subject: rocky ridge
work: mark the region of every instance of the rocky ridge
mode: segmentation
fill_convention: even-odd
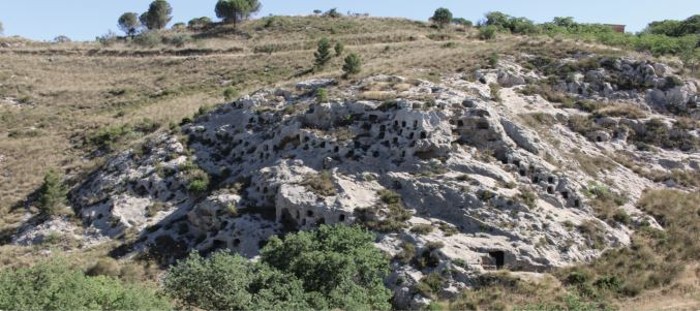
[[[653,218],[636,209],[634,203],[645,188],[666,186],[685,187],[669,179],[657,180],[621,164],[615,155],[634,153],[630,161],[660,172],[700,170],[697,127],[674,126],[677,113],[697,120],[697,82],[682,80],[669,66],[645,61],[582,57],[528,70],[514,59],[503,59],[496,68],[445,77],[438,83],[392,76],[375,76],[343,86],[332,80],[301,81],[294,89],[264,89],[183,122],[180,133],[158,134],[138,150],[129,150],[111,159],[70,194],[73,208],[83,221],[82,237],[86,246],[113,239],[131,240],[116,252],[123,255],[149,252],[166,262],[183,256],[192,248],[206,253],[224,247],[252,258],[271,235],[312,228],[320,224],[358,223],[380,232],[376,245],[395,258],[388,284],[394,289],[397,305],[416,306],[427,302],[413,287],[428,273],[443,273],[450,285],[440,294],[448,296],[474,283],[482,272],[498,268],[527,272],[539,272],[595,259],[606,249],[628,245],[633,229],[641,225],[658,226]],[[528,87],[546,82],[572,99],[595,101],[604,107],[633,106],[646,113],[644,117],[603,116],[554,103],[537,94],[522,91]],[[639,149],[645,133],[661,121],[680,143],[647,150]],[[40,226],[27,225],[15,236],[15,243],[28,244],[39,242],[54,228],[63,227],[56,218]],[[616,213],[626,217],[603,219],[594,204],[602,191],[620,196]],[[531,116],[556,120],[544,127],[533,126]],[[595,159],[605,159],[595,173],[583,168]],[[327,88],[330,100],[318,100],[316,89]],[[586,128],[571,126],[571,119],[588,119]],[[572,72],[561,70],[578,64]]]

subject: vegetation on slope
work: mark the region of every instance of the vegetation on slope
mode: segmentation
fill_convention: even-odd
[[[373,246],[374,235],[358,227],[332,226],[323,225],[314,231],[291,234],[282,239],[272,238],[262,250],[261,261],[251,262],[237,255],[219,252],[206,259],[195,253],[171,269],[165,281],[165,290],[187,306],[210,310],[301,310],[306,309],[389,310],[391,294],[384,286],[383,279],[387,274],[389,265],[388,258]]]

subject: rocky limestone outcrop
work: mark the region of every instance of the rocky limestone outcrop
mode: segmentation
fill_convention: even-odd
[[[538,272],[592,260],[608,249],[629,244],[633,225],[643,223],[658,227],[654,220],[633,206],[645,188],[659,184],[618,163],[604,169],[605,178],[590,171],[589,158],[611,159],[610,153],[632,150],[626,133],[644,130],[644,122],[622,118],[598,119],[600,129],[583,136],[561,122],[536,129],[523,115],[537,113],[561,121],[581,114],[514,91],[543,77],[508,60],[500,62],[495,69],[477,71],[475,82],[469,74],[446,77],[439,83],[378,75],[341,88],[332,78],[301,82],[292,89],[264,89],[201,115],[174,132],[154,135],[140,151],[129,150],[111,159],[71,193],[72,205],[83,221],[84,229],[99,237],[131,241],[119,253],[150,252],[169,262],[195,249],[205,253],[225,247],[253,259],[269,237],[291,231],[311,229],[321,224],[360,224],[378,231],[377,246],[395,258],[410,256],[409,261],[393,260],[388,284],[394,290],[396,306],[408,308],[425,305],[430,302],[413,288],[426,274],[445,271],[447,286],[439,293],[446,298],[475,283],[477,276],[489,270],[504,268],[516,271]],[[668,67],[622,61],[599,69],[578,73],[559,86],[565,91],[585,96],[605,96],[608,100],[646,98],[645,90],[622,90],[609,79],[660,89],[668,100],[668,77],[674,73]],[[606,183],[614,193],[628,193],[628,201],[619,207],[631,217],[631,224],[598,217],[591,204],[591,187]],[[663,154],[642,152],[635,161],[664,169],[698,167],[697,155],[666,149]],[[365,91],[381,84],[389,100],[363,100]],[[330,101],[319,103],[314,91],[322,86],[328,90]],[[37,235],[27,230],[15,242],[30,245]],[[493,83],[503,85],[501,103],[493,100]],[[407,244],[413,245],[416,254],[405,254]]]

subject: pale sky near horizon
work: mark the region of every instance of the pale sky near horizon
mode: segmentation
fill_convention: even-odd
[[[418,20],[426,20],[437,7],[448,7],[456,17],[462,17],[476,22],[483,17],[484,13],[491,11],[501,11],[510,15],[527,17],[537,22],[549,21],[556,16],[571,16],[580,22],[590,22],[624,24],[628,25],[628,31],[636,32],[641,30],[651,21],[670,19],[684,19],[695,14],[700,14],[700,0],[582,0],[576,1],[554,0],[432,0],[428,1],[392,0],[304,0],[297,1],[280,0],[261,0],[264,9],[255,17],[273,15],[294,15],[309,14],[315,9],[325,10],[335,7],[341,12],[370,13],[371,16],[402,17]],[[111,30],[118,32],[116,21],[123,12],[131,11],[140,13],[146,10],[151,0],[0,0],[0,20],[4,27],[4,36],[16,35],[37,40],[50,40],[59,35],[65,35],[75,40],[90,40]],[[215,17],[213,8],[217,0],[169,0],[174,10],[173,22],[186,22],[195,17],[206,16]]]

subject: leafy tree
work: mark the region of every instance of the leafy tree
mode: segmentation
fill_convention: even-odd
[[[39,206],[41,214],[50,216],[59,214],[66,202],[67,190],[63,184],[62,184],[60,175],[53,170],[49,170],[44,177],[44,182],[39,191]]]
[[[330,51],[331,45],[329,39],[324,37],[319,41],[317,50],[314,54],[315,58],[315,66],[318,68],[322,68],[331,60],[332,56]]]
[[[344,47],[343,43],[339,42],[337,42],[334,48],[337,57],[338,57],[342,55],[344,51]]]
[[[352,53],[345,58],[345,62],[342,68],[342,69],[346,76],[357,74],[361,71],[361,61],[360,57],[356,54]]]
[[[486,17],[485,25],[495,26],[497,27],[504,28],[508,28],[510,16],[501,12],[495,11],[496,12],[491,12],[487,13],[485,17]]]
[[[680,28],[680,35],[689,35],[691,34],[700,35],[700,15],[693,15],[682,22]]]
[[[172,18],[172,8],[169,3],[165,0],[154,0],[150,5],[148,11],[141,15],[139,19],[140,19],[141,23],[151,30],[159,30],[165,28]]]
[[[323,11],[319,9],[315,9],[314,11],[313,9],[313,13],[316,15],[320,15],[322,12]]]
[[[557,26],[567,28],[571,28],[577,25],[577,23],[575,22],[573,17],[554,17],[553,21],[552,23]]]
[[[508,28],[512,33],[519,34],[533,34],[538,32],[538,28],[533,21],[523,17],[518,18],[512,18],[508,20]]]
[[[250,262],[241,256],[218,251],[208,260],[195,253],[191,254],[188,259],[171,268],[165,280],[165,291],[181,300],[183,304],[209,310],[289,310],[308,309],[301,282],[293,276],[286,275],[263,264]]]
[[[138,14],[133,12],[128,12],[121,15],[118,20],[118,27],[129,36],[134,36],[141,25]]]
[[[55,259],[30,268],[12,269],[6,269],[0,272],[0,309],[5,310],[146,310],[167,310],[171,308],[169,301],[164,297],[157,295],[155,290],[141,286],[124,284],[114,278],[102,276],[88,277],[84,273],[69,266],[63,261]]]
[[[332,8],[324,13],[323,16],[333,18],[338,18],[342,17],[342,13],[338,12],[336,8]]]
[[[257,12],[261,9],[261,3],[257,0],[219,0],[214,8],[217,16],[226,22],[234,24],[234,27],[240,22],[247,19],[253,14]]]
[[[53,39],[53,42],[58,43],[69,43],[73,41],[68,37],[64,35],[59,35]]]
[[[332,227],[323,225],[316,231],[290,234],[283,240],[275,237],[263,248],[261,261],[251,262],[237,255],[221,252],[216,253],[207,260],[196,254],[172,267],[165,280],[165,291],[187,306],[213,310],[296,310],[319,309],[368,310],[389,310],[390,291],[383,286],[383,279],[388,272],[388,259],[373,245],[374,235],[357,227]]]
[[[321,225],[318,230],[302,232],[288,236],[283,240],[273,237],[261,251],[262,262],[295,276],[302,280],[305,291],[319,293],[325,297],[329,308],[386,310],[390,308],[389,300],[391,296],[389,290],[385,288],[382,281],[388,271],[388,259],[373,245],[374,235],[358,227],[336,226]],[[313,308],[321,308],[318,304]]]
[[[441,27],[443,27],[448,24],[452,22],[453,18],[453,15],[449,9],[443,8],[438,8],[434,13],[433,17],[430,19]]]

